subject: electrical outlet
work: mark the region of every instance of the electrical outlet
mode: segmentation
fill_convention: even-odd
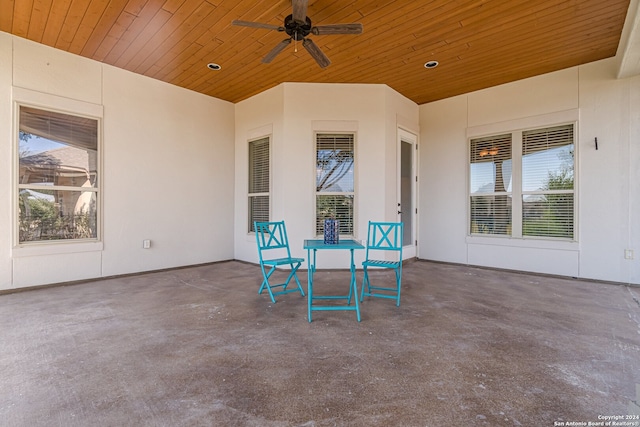
[[[631,249],[625,249],[624,254],[624,258],[628,260],[630,260],[634,259],[634,251]]]
[[[149,249],[151,245],[151,241],[147,239],[143,240],[143,248],[145,249]]]

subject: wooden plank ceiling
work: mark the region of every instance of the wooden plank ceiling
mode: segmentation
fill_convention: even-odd
[[[333,62],[322,70],[300,43],[292,43],[268,65],[260,61],[274,46],[287,37],[284,33],[265,29],[231,26],[233,20],[255,21],[280,26],[291,11],[291,0],[0,0],[0,30],[11,34],[234,103],[284,82],[383,83],[419,104],[615,56],[630,0],[310,0],[307,13],[314,25],[361,22],[365,28],[362,35],[309,35]],[[438,67],[426,70],[424,63],[433,60],[440,62]],[[206,67],[208,63],[218,63],[222,68],[215,72]]]

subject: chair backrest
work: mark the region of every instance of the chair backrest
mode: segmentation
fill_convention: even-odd
[[[382,252],[392,253],[395,252],[396,259],[394,261],[402,261],[403,233],[403,222],[379,222],[369,221],[367,241],[366,252],[366,259],[373,259],[370,257],[376,257],[381,256]]]
[[[273,256],[277,254],[283,258],[285,253],[287,257],[291,257],[286,229],[284,221],[277,221],[275,222],[254,222],[254,226],[256,239],[260,261],[263,261],[263,252],[268,251],[272,251]]]

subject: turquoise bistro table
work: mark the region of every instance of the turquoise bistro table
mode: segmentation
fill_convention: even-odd
[[[323,239],[310,239],[304,241],[304,247],[307,251],[308,269],[308,321],[312,322],[312,311],[325,311],[348,310],[356,312],[358,322],[361,321],[356,282],[356,270],[354,260],[354,251],[358,249],[364,249],[364,246],[358,241],[351,239],[341,240],[336,244],[326,244]],[[318,250],[350,250],[350,277],[349,290],[347,295],[326,295],[316,296],[313,290],[313,276],[316,270],[316,255]],[[314,300],[319,302],[323,300],[346,300],[345,305],[314,305]],[[355,299],[355,305],[351,305],[351,298]]]

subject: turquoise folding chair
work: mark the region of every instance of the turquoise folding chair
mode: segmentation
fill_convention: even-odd
[[[255,233],[261,270],[262,271],[263,279],[259,292],[260,295],[266,288],[273,303],[277,303],[274,296],[299,291],[303,297],[305,295],[296,273],[305,258],[295,258],[291,256],[284,220],[277,222],[254,222]],[[285,282],[278,284],[270,284],[269,279],[276,270],[278,266],[283,266],[288,265],[291,269]],[[292,277],[297,284],[297,288],[287,288]],[[265,267],[271,267],[267,273]]]
[[[403,226],[403,222],[375,222],[369,221],[367,242],[365,260],[363,263],[363,269],[364,275],[361,296],[361,301],[367,296],[392,299],[396,299],[396,306],[400,306],[401,280],[402,268]],[[395,287],[372,286],[370,282],[368,267],[388,269],[393,269],[395,272]]]

